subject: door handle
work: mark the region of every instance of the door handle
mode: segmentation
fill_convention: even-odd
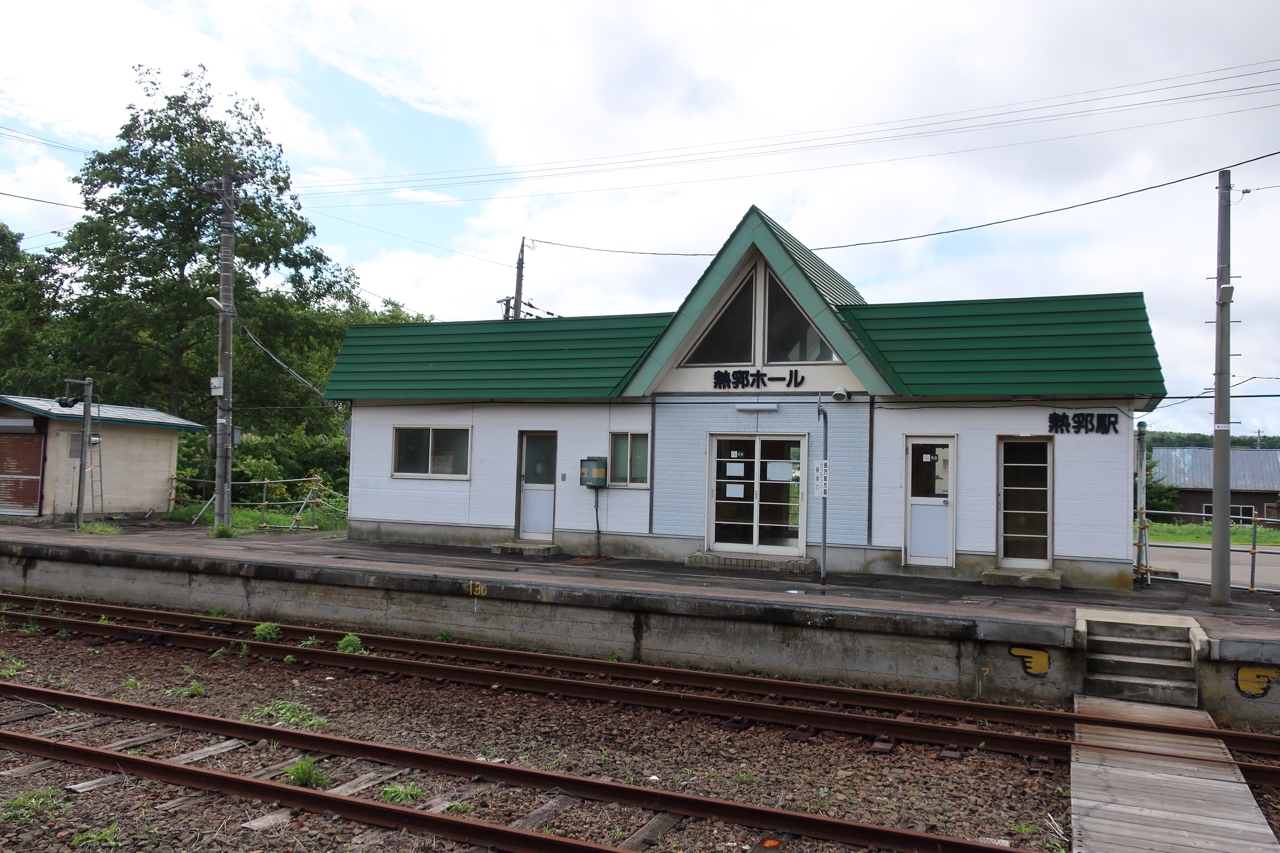
[[[949,499],[944,499],[942,503],[942,505],[947,506],[949,505]]]

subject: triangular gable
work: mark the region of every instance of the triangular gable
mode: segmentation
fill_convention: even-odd
[[[796,302],[839,357],[870,393],[880,395],[899,393],[855,339],[836,310],[836,306],[865,303],[849,282],[753,205],[737,226],[642,361],[624,390],[622,396],[642,396],[650,392],[668,365],[746,254],[754,248],[760,252]]]

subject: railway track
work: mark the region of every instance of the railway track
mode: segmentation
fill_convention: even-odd
[[[42,628],[214,652],[234,644],[244,653],[271,659],[521,691],[543,695],[659,709],[676,716],[699,713],[724,719],[728,727],[762,723],[792,727],[797,739],[825,730],[876,739],[879,748],[890,749],[897,740],[939,745],[952,758],[967,748],[1032,757],[1044,762],[1068,761],[1077,722],[1217,739],[1236,752],[1280,757],[1280,736],[1093,717],[1089,715],[750,677],[376,635],[360,635],[367,649],[399,657],[352,654],[320,648],[321,644],[337,645],[346,632],[279,624],[277,642],[253,640],[256,623],[244,620],[13,595],[0,595],[0,607]],[[1226,761],[1237,764],[1249,783],[1280,787],[1280,766]],[[1116,752],[1153,752],[1149,749],[1115,746]],[[313,644],[306,647],[284,644],[284,639]],[[73,615],[97,617],[97,621],[74,619]],[[991,724],[1023,729],[1004,731]]]
[[[775,849],[792,836],[824,840],[859,847],[917,853],[978,853],[1006,849],[992,844],[652,788],[423,751],[415,749],[1,682],[0,696],[30,704],[28,708],[1,719],[6,723],[32,716],[42,709],[60,708],[153,726],[149,733],[102,747],[17,732],[0,726],[0,747],[51,761],[61,761],[213,793],[250,798],[317,813],[330,813],[364,824],[437,836],[449,840],[520,853],[618,850],[614,847],[534,831],[542,815],[507,826],[452,815],[444,811],[389,804],[354,796],[360,785],[351,783],[330,791],[316,791],[277,782],[259,775],[239,775],[191,765],[196,760],[263,739],[308,755],[337,756],[383,765],[387,770],[360,778],[389,779],[399,770],[413,770],[482,782],[560,794],[537,812],[566,807],[565,799],[604,802],[655,813],[650,823],[621,845],[621,849],[644,850],[645,835],[659,825],[668,829],[686,817],[713,820],[763,831],[757,849]],[[165,761],[121,751],[129,745],[157,741],[179,732],[197,732],[226,739]],[[87,791],[110,783],[111,776],[72,787]],[[64,734],[93,728],[91,721],[53,730]],[[25,775],[20,767],[5,774]]]

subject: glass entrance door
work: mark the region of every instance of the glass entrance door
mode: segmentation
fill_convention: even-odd
[[[1013,568],[1051,569],[1052,491],[1051,444],[1046,441],[1002,440],[1000,444],[1000,486],[999,499],[1000,521],[1000,565]]]
[[[804,550],[803,488],[804,440],[798,437],[735,436],[731,437],[713,437],[712,504],[711,544],[714,549],[791,555],[802,555]]]
[[[907,440],[908,455],[906,468],[907,478],[906,534],[904,565],[951,567],[954,562],[954,508],[952,504],[954,439],[912,437]]]
[[[557,438],[555,433],[525,433],[522,438],[522,460],[520,482],[520,526],[519,539],[549,540],[553,538],[555,495],[556,449]]]

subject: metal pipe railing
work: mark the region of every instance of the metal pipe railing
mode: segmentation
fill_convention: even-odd
[[[1138,569],[1149,585],[1152,575],[1146,551],[1151,547],[1170,549],[1212,551],[1212,546],[1208,544],[1166,543],[1149,541],[1150,515],[1175,516],[1205,519],[1212,518],[1212,514],[1162,510],[1154,511],[1140,506],[1134,513],[1139,536],[1133,545],[1139,548]],[[1251,544],[1249,548],[1230,548],[1231,553],[1250,553],[1250,581],[1247,588],[1235,587],[1250,592],[1275,592],[1271,590],[1257,590],[1256,582],[1257,558],[1258,554],[1280,556],[1280,551],[1258,549],[1258,526],[1279,520],[1258,518],[1256,511],[1251,516],[1230,516],[1233,525],[1238,522],[1248,522],[1251,527]],[[1209,583],[1197,581],[1159,578],[1163,580],[1199,584]]]
[[[345,515],[347,511],[323,500],[320,495],[323,490],[345,500],[346,496],[339,493],[323,484],[321,477],[317,475],[312,477],[274,480],[268,479],[245,481],[230,481],[229,486],[262,485],[262,500],[248,501],[230,501],[231,506],[257,506],[260,512],[259,529],[296,529],[302,520],[302,515],[309,505],[311,512],[311,529],[318,529],[316,517],[317,505],[323,505],[335,511]],[[290,501],[268,501],[268,488],[273,485],[293,484],[294,483],[311,483],[307,493],[302,499]],[[269,506],[298,506],[289,525],[272,525],[266,523],[266,511]],[[215,498],[210,498],[192,520],[190,525],[195,525],[213,502]],[[178,480],[191,483],[215,483],[215,481],[193,478],[175,478]]]

